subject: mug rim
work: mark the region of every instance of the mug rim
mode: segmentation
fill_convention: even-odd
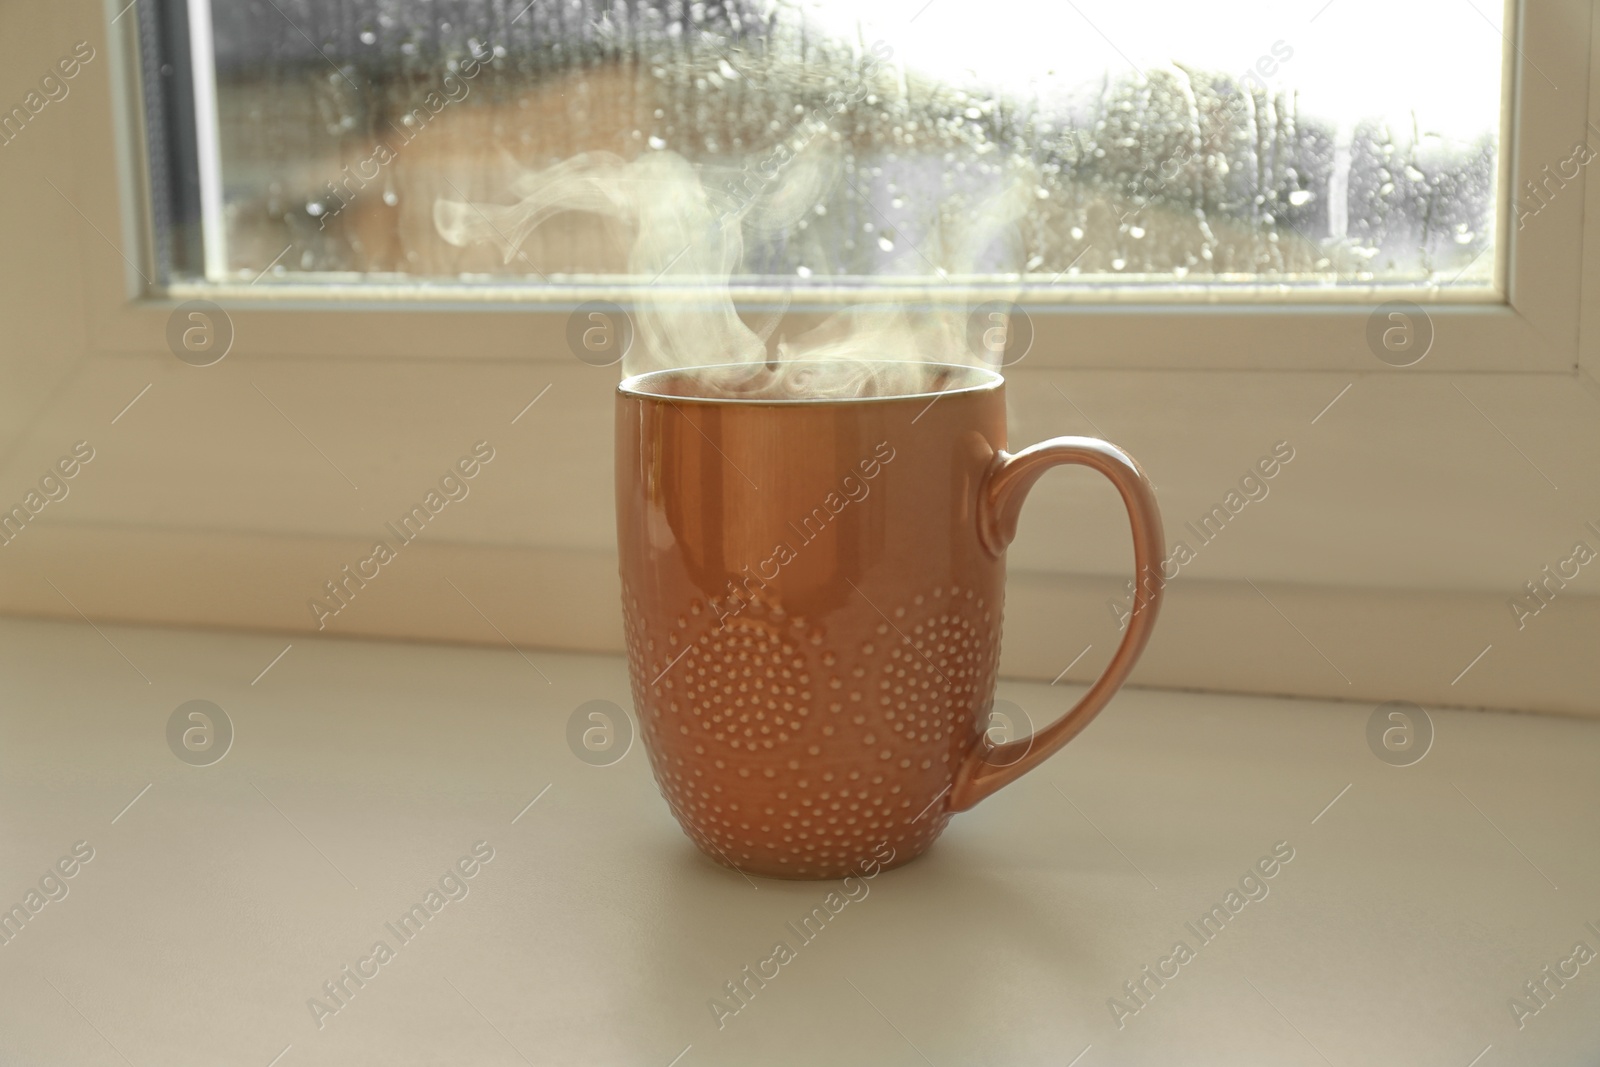
[[[627,376],[617,385],[617,395],[634,399],[701,404],[762,406],[794,406],[824,404],[890,403],[909,400],[925,400],[951,395],[986,392],[1002,388],[1005,377],[993,368],[969,364],[957,364],[933,361],[919,362],[920,366],[988,376],[973,384],[940,390],[899,393],[885,396],[771,398],[767,397],[710,397],[671,395],[646,388],[646,379],[686,372],[712,371],[727,368],[749,368],[750,363],[730,363],[657,369]],[[887,366],[904,364],[903,360],[855,360],[863,364]],[[829,360],[793,360],[785,362],[800,363],[838,362]]]

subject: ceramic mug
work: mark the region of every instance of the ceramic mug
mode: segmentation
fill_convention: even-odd
[[[1164,535],[1151,484],[1131,456],[1099,439],[1063,436],[1008,454],[1003,378],[987,368],[936,366],[928,390],[909,395],[781,400],[703,394],[706,372],[663,371],[629,377],[616,399],[616,496],[625,627],[635,708],[656,781],[683,829],[707,856],[747,873],[793,878],[837,878],[890,855],[895,866],[925,852],[952,817],[1044,761],[1081,731],[1119,689],[1146,644],[1158,611],[1162,582],[1142,582],[1123,639],[1103,673],[1068,713],[1028,738],[995,745],[986,740],[1001,634],[1005,556],[1027,491],[1050,466],[1081,463],[1110,478],[1131,518],[1136,574],[1157,573]]]

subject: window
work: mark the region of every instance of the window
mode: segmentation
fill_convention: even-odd
[[[283,596],[281,574],[315,575],[437,475],[439,457],[494,431],[521,465],[504,495],[482,494],[414,577],[408,632],[477,640],[484,622],[438,575],[500,591],[515,641],[605,648],[615,633],[608,461],[615,370],[576,361],[568,328],[590,300],[634,306],[645,289],[698,300],[704,277],[631,268],[632,229],[571,211],[544,220],[508,262],[492,236],[451,245],[433,223],[437,203],[513,207],[515,177],[602,149],[628,163],[681,157],[738,222],[740,258],[727,266],[735,311],[754,332],[790,339],[846,306],[896,304],[964,312],[989,299],[1022,304],[1036,332],[1031,352],[1008,372],[1013,444],[1076,431],[1116,440],[1149,465],[1176,535],[1274,441],[1288,439],[1305,454],[1248,538],[1208,553],[1189,590],[1176,684],[1285,691],[1299,675],[1273,656],[1229,659],[1216,638],[1283,622],[1246,583],[1254,580],[1298,625],[1322,612],[1352,651],[1328,653],[1355,682],[1442,701],[1464,699],[1452,680],[1490,638],[1479,630],[1595,509],[1582,492],[1592,457],[1600,188],[1589,185],[1588,143],[1600,146],[1600,81],[1591,75],[1595,12],[1579,0],[1425,3],[1376,11],[1362,0],[1207,5],[1216,32],[1156,5],[1082,0],[1030,9],[948,0],[856,5],[843,23],[825,6],[619,3],[585,23],[571,0],[329,0],[120,0],[41,30],[23,69],[50,70],[82,38],[98,58],[3,151],[21,190],[9,245],[21,405],[37,407],[41,451],[99,421],[117,474],[101,499],[75,494],[47,573],[106,558],[147,580],[139,603],[78,601],[85,615],[299,626],[304,598]],[[1054,678],[1063,620],[1106,621],[1127,569],[1116,501],[1097,519],[1083,487],[1065,476],[1044,482],[1010,561],[1011,655]],[[1261,114],[1297,116],[1292,132],[1332,123],[1332,141],[1266,184],[1276,211],[1229,191],[1252,175],[1258,137],[1232,138],[1219,195],[1198,201],[1216,241],[1208,274],[1189,225],[1195,207],[1160,182],[1189,159],[1157,122],[1176,71]],[[844,98],[880,40],[893,51],[872,74],[884,97],[842,109],[787,161],[767,163],[781,75],[794,123]],[[228,357],[205,369],[172,362],[196,299],[227,312]],[[1409,367],[1380,361],[1369,340],[1401,300],[1433,344]],[[1501,694],[1538,691],[1576,708],[1549,648],[1504,667]],[[1019,155],[1030,178],[1001,231],[986,228],[977,206]],[[415,134],[333,203],[327,186],[369,158],[387,124]],[[643,117],[589,144],[603,106],[631,108],[640,84],[664,95]],[[1444,664],[1428,693],[1403,688],[1423,644]],[[897,157],[867,119],[902,107]],[[1072,62],[1041,70],[1022,37],[1032,33]],[[1094,140],[1099,106],[1132,144]],[[533,138],[500,171],[499,135]],[[1064,212],[1081,193],[1083,257]],[[818,195],[778,198],[809,172]],[[428,209],[414,231],[395,223],[411,204]],[[958,247],[961,227],[1002,237]],[[1329,252],[1377,249],[1355,265]],[[1296,586],[1305,614],[1272,586]],[[1349,695],[1332,669],[1324,695]]]
[[[1036,298],[1104,290],[1242,290],[1252,299],[1387,286],[1483,295],[1496,281],[1504,41],[1501,11],[1452,0],[1395,6],[1374,0],[1340,0],[1308,6],[1241,0],[1225,4],[1041,4],[1012,0],[723,0],[458,0],[217,0],[207,3],[144,5],[140,13],[168,51],[152,96],[194,93],[198,135],[175,129],[164,165],[167,187],[189,190],[166,242],[168,277],[221,283],[349,281],[557,286],[622,274],[679,281],[725,271],[738,282],[798,289],[927,282],[1024,289]],[[732,221],[732,260],[679,266],[680,231]]]
[[[567,320],[583,302],[694,294],[725,272],[739,314],[787,337],[839,307],[889,302],[947,309],[997,300],[1020,304],[1032,317],[1031,367],[1371,371],[1370,320],[1386,302],[1406,300],[1434,343],[1418,370],[1571,373],[1578,360],[1588,39],[1586,10],[1436,0],[1391,11],[1363,0],[1315,0],[1292,9],[1237,0],[1198,19],[1180,8],[1079,1],[1048,13],[996,3],[745,3],[439,0],[144,0],[111,27],[130,77],[120,99],[121,173],[102,192],[119,199],[146,256],[142,268],[97,267],[90,328],[100,346],[131,351],[176,298],[220,301],[253,343],[299,355],[438,357],[470,331],[478,356],[567,360]],[[541,221],[510,258],[492,226],[447,242],[432,216],[437,203],[471,224],[517,205],[513,184],[581,151],[608,151],[628,165],[681,154],[707,191],[711,220],[737,219],[738,256],[707,269],[676,247],[630,263],[631,227],[568,211]],[[1168,89],[1180,77],[1208,101],[1203,136],[1227,129],[1228,150],[1185,155]],[[1020,37],[1051,39],[1071,63],[1054,67]],[[802,150],[780,164],[770,147],[794,136]]]

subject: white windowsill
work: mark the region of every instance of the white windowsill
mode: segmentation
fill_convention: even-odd
[[[0,954],[0,987],[8,1008],[0,1055],[7,1062],[109,1062],[111,1043],[133,1063],[422,1063],[621,1062],[652,1064],[837,1063],[1157,1063],[1471,1063],[1579,1064],[1600,1046],[1600,977],[1586,967],[1519,1031],[1507,1001],[1579,941],[1600,946],[1600,854],[1592,848],[1600,722],[1532,716],[1436,711],[1434,748],[1411,768],[1384,765],[1365,746],[1366,706],[1129,690],[1062,755],[954,822],[927,857],[875,878],[720,1031],[707,1004],[839,884],[748,880],[699,858],[656,793],[639,747],[610,768],[581,764],[565,747],[567,715],[589,698],[630,704],[619,659],[527,650],[549,683],[514,652],[310,639],[276,637],[0,620],[0,674],[8,683],[0,772],[10,902],[80,839],[95,856]],[[495,858],[319,1030],[306,1001],[390,934],[385,929],[481,839]],[[197,697],[225,707],[237,730],[232,750],[211,768],[188,767],[168,752],[163,728],[175,707]],[[1280,840],[1295,854],[1209,945],[1186,931]],[[1196,955],[1119,1031],[1106,1002],[1182,938]],[[1067,705],[1062,687],[1005,683],[1000,692],[1042,719]]]

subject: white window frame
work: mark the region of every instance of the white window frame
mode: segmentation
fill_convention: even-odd
[[[108,27],[107,50],[113,58],[113,98],[101,115],[78,109],[86,164],[79,189],[92,215],[121,218],[124,257],[93,259],[83,277],[91,347],[106,352],[145,352],[160,346],[169,313],[181,300],[203,295],[230,311],[238,340],[256,353],[327,359],[438,358],[469,354],[461,339],[471,337],[471,357],[552,362],[572,359],[564,341],[567,315],[582,300],[604,298],[626,303],[626,286],[439,292],[352,285],[182,285],[161,292],[151,284],[151,227],[131,18]],[[1145,371],[1168,370],[1372,371],[1377,364],[1365,341],[1367,317],[1385,299],[1417,299],[1406,290],[1374,286],[1354,301],[1344,292],[1298,297],[1294,303],[1239,302],[1245,295],[1192,290],[1155,300],[1135,290],[1099,291],[1064,301],[1027,301],[1036,332],[1029,367]],[[1580,315],[1598,310],[1580,287],[1586,258],[1596,255],[1595,241],[1584,242],[1586,170],[1519,230],[1514,205],[1501,219],[1498,246],[1507,252],[1497,278],[1503,298],[1456,300],[1447,289],[1425,302],[1436,333],[1433,348],[1414,371],[1575,374],[1580,364]],[[1569,157],[1575,143],[1590,133],[1590,49],[1591,7],[1576,0],[1507,0],[1504,74],[1509,100],[1502,131],[1501,186],[1514,194],[1543,169]],[[843,303],[885,296],[872,289],[806,295],[789,314],[813,317]],[[94,149],[108,123],[118,132],[114,166]],[[771,294],[742,288],[735,298],[753,307]]]
[[[1369,314],[1394,291],[1375,290],[1346,305],[1153,302],[1134,292],[1094,305],[1033,306],[1037,344],[1009,376],[1017,442],[1073,430],[1112,437],[1149,463],[1173,529],[1263,446],[1288,434],[1323,466],[1321,488],[1301,495],[1297,522],[1340,498],[1356,530],[1406,529],[1400,549],[1349,537],[1341,520],[1281,532],[1176,584],[1138,682],[1188,688],[1593,713],[1595,685],[1579,661],[1600,631],[1600,598],[1575,590],[1561,600],[1567,621],[1495,641],[1494,668],[1454,685],[1496,618],[1511,632],[1505,597],[1549,558],[1543,542],[1592,514],[1596,481],[1574,459],[1594,455],[1600,395],[1600,187],[1583,170],[1520,231],[1511,212],[1504,224],[1504,300],[1428,303],[1437,338],[1425,360],[1401,370],[1379,361],[1365,345]],[[358,404],[351,383],[414,370],[419,391],[461,385],[475,400],[512,378],[563,397],[516,427],[526,460],[516,518],[477,511],[448,538],[414,547],[410,582],[385,611],[353,615],[341,634],[561,647],[618,652],[615,554],[609,520],[610,370],[581,365],[566,349],[567,310],[589,295],[622,301],[618,286],[583,292],[378,291],[362,285],[205,288],[235,322],[234,351],[213,378],[177,363],[168,352],[166,324],[184,293],[154,291],[143,134],[127,0],[107,0],[100,10],[61,8],[61,39],[89,39],[99,54],[37,150],[65,200],[0,255],[14,275],[37,268],[42,241],[55,262],[81,262],[77,278],[54,274],[38,314],[58,328],[41,381],[18,386],[48,432],[40,450],[78,431],[86,391],[110,418],[152,381],[200,390],[231,373],[303,381],[323,421],[307,430],[358,433],[375,472],[432,475],[402,448],[416,427],[392,425],[387,409]],[[307,447],[273,451],[272,438],[244,433],[194,443],[209,477],[169,525],[157,525],[144,494],[167,491],[165,470],[132,463],[103,505],[12,552],[23,579],[0,591],[0,611],[317,633],[285,575],[319,575],[367,535],[336,509],[279,513],[308,462],[333,479]],[[1089,641],[1088,671],[1113,632],[1106,606],[1124,586],[1122,512],[1064,476],[1039,486],[1029,513],[1052,540],[1025,532],[1008,555],[1006,673],[1049,680]],[[1600,146],[1599,18],[1585,0],[1511,0],[1518,47],[1507,46],[1508,109],[1501,158],[1503,189],[1569,157],[1580,138]],[[129,580],[78,586],[72,608],[32,573],[68,573],[87,559],[111,561]],[[128,419],[117,432],[144,426],[144,448],[188,445],[186,426]],[[1520,446],[1538,436],[1538,460],[1570,441],[1559,493]],[[1336,674],[1285,620],[1345,645]],[[1430,402],[1444,396],[1478,436],[1450,439],[1452,415]],[[444,574],[471,590],[497,634],[441,580]],[[1417,540],[1440,533],[1437,567],[1417,551]],[[795,319],[823,315],[826,301],[788,310]],[[735,294],[754,308],[772,294],[749,289]],[[1058,551],[1064,528],[1077,538],[1070,552]]]

